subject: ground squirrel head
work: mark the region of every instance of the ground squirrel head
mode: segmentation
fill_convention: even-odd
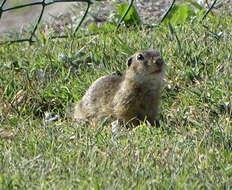
[[[154,81],[159,80],[164,77],[163,76],[165,69],[166,66],[163,59],[160,54],[157,50],[142,50],[144,51],[139,51],[137,52],[129,58],[128,57],[127,63],[126,78],[135,80],[140,83],[140,82],[143,83],[149,81]]]

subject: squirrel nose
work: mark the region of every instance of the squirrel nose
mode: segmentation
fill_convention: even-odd
[[[159,67],[161,67],[162,66],[164,62],[162,58],[160,57],[156,59],[155,64]]]

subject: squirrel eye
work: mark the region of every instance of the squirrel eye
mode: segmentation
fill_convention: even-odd
[[[144,60],[144,58],[142,54],[140,54],[137,56],[137,60]]]
[[[161,66],[163,63],[164,62],[162,58],[158,58],[155,63],[156,63],[157,66]]]

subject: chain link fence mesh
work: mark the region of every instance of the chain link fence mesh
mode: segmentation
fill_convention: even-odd
[[[36,37],[36,32],[43,16],[45,11],[45,7],[57,3],[69,3],[73,2],[78,3],[85,3],[86,7],[84,12],[79,22],[71,34],[72,37],[75,37],[77,32],[82,24],[86,18],[87,14],[89,13],[89,9],[94,3],[90,0],[51,0],[49,1],[45,0],[37,1],[29,3],[21,4],[18,5],[5,8],[5,7],[7,0],[3,0],[1,4],[0,5],[0,21],[2,17],[2,16],[5,12],[12,11],[17,9],[21,9],[21,8],[34,6],[38,5],[42,7],[36,22],[32,29],[28,38],[21,38],[14,40],[7,40],[3,42],[0,42],[0,44],[20,42],[24,42],[26,41],[30,43],[30,44],[38,40],[37,35]],[[118,22],[115,30],[119,30],[118,29],[126,16],[133,5],[134,1],[135,0],[129,0],[128,7],[121,18],[120,18]],[[170,6],[167,10],[164,15],[161,19],[159,23],[162,23],[165,19],[175,4],[177,0],[173,0]],[[207,16],[214,6],[218,0],[214,0],[211,5],[205,12],[202,18],[202,21]],[[59,35],[55,36],[50,36],[48,37],[52,39],[57,38],[65,38],[69,36],[70,35]]]

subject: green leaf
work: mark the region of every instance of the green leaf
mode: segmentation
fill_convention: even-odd
[[[88,26],[88,30],[94,32],[95,33],[99,31],[99,29],[94,23],[90,23]]]
[[[192,9],[189,6],[182,4],[178,5],[174,5],[173,7],[166,18],[165,19],[163,23],[167,23],[169,22],[173,25],[182,24],[186,21],[192,17],[196,15]]]
[[[100,27],[101,30],[105,32],[110,32],[114,31],[116,26],[114,24],[110,23],[106,23]]]
[[[141,21],[139,16],[134,6],[132,4],[132,6],[124,19],[125,24],[128,26],[137,25],[141,24]],[[126,4],[115,5],[117,11],[120,16],[122,17],[126,11],[129,5],[128,3],[124,3]]]
[[[45,33],[42,33],[38,28],[37,33],[37,35],[41,43],[45,44],[46,42],[46,38],[44,34]]]
[[[138,25],[141,24],[141,21],[139,16],[134,6],[132,4],[132,6],[124,19],[125,24],[128,26]],[[93,23],[89,24],[88,26],[88,30],[94,32],[94,33],[101,32],[110,32],[114,31],[116,27],[116,22],[115,24],[108,22],[103,25],[99,27],[98,27]],[[127,9],[129,5],[130,4],[119,4],[121,5],[114,4],[114,5],[116,8],[118,13],[115,17],[115,18],[117,17],[121,18],[123,16]]]
[[[111,23],[106,23],[103,25],[99,27],[98,27],[93,23],[92,23],[88,25],[88,30],[94,32],[94,33],[103,32],[111,32],[115,30],[116,25],[115,25]]]
[[[205,10],[203,8],[201,11],[200,9],[197,13],[197,16],[200,18],[202,18],[203,14],[204,16]],[[211,14],[209,14],[208,17],[211,17]]]

